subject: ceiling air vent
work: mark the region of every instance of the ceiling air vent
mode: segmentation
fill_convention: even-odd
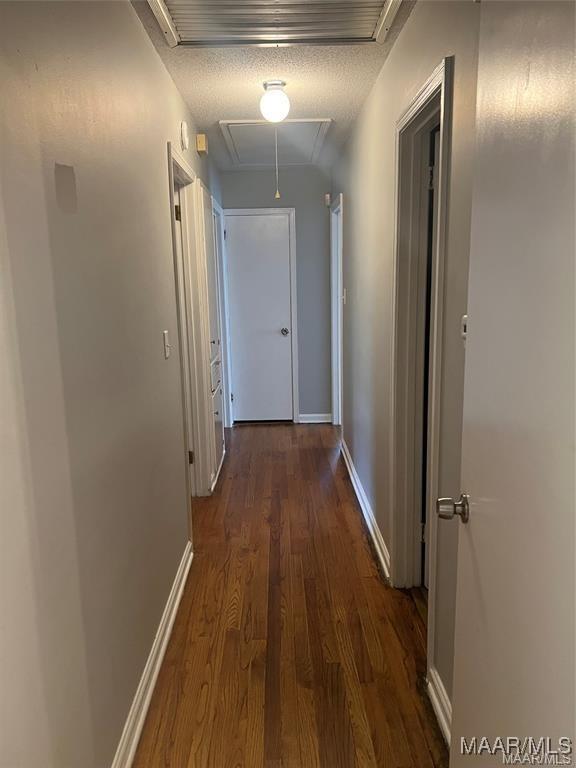
[[[274,133],[277,132],[278,150],[281,167],[315,164],[319,158],[327,132],[332,122],[330,119],[288,119],[278,124],[272,124],[264,120],[230,120],[220,121],[220,125],[233,165],[238,168],[273,168],[275,163],[275,152]]]
[[[206,46],[266,46],[308,44],[352,44],[382,42],[386,36],[402,0],[249,0],[245,2],[238,0],[148,0],[169,45]]]

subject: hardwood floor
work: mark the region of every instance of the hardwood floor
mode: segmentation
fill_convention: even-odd
[[[448,766],[447,751],[424,690],[426,633],[423,618],[409,593],[388,588],[380,578],[339,449],[339,432],[329,425],[255,425],[236,427],[228,436],[228,455],[214,496],[193,501],[194,560],[137,753],[133,768],[369,768],[436,768]]]

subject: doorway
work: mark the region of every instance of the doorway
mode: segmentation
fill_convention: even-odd
[[[186,466],[187,492],[188,498],[196,494],[199,482],[193,460],[197,436],[194,417],[194,391],[195,385],[192,374],[194,364],[191,340],[191,299],[187,290],[187,274],[189,243],[188,224],[192,214],[193,201],[192,190],[196,176],[182,158],[177,155],[168,144],[168,158],[170,182],[170,204],[176,296],[178,316],[178,339],[181,374],[184,438],[184,462]],[[173,346],[167,331],[163,332],[164,352],[166,359],[171,355]],[[189,506],[189,537],[192,542],[192,527],[191,510]]]
[[[189,489],[192,496],[210,495],[217,481],[225,454],[225,436],[222,412],[222,380],[225,374],[226,362],[221,353],[221,313],[217,257],[212,198],[202,182],[186,161],[169,143],[168,150],[174,266],[175,273],[183,404],[184,410],[185,457],[188,468]],[[167,357],[175,353],[176,345],[164,335],[164,350]]]
[[[449,702],[436,670],[436,612],[443,599],[436,594],[437,587],[445,590],[447,582],[438,577],[439,569],[445,574],[445,564],[437,560],[437,519],[434,502],[438,498],[442,391],[445,282],[444,266],[452,107],[453,59],[448,57],[436,69],[398,121],[396,134],[397,178],[397,212],[394,283],[394,341],[390,407],[394,416],[389,449],[389,467],[392,480],[389,503],[393,512],[392,525],[391,579],[394,587],[419,588],[423,597],[427,597],[427,678],[430,697],[445,733],[450,711]]]
[[[433,403],[431,390],[434,384],[433,351],[435,340],[434,314],[436,309],[439,288],[433,284],[436,278],[439,188],[438,164],[440,147],[440,93],[434,93],[414,114],[400,133],[398,144],[398,235],[396,273],[395,342],[395,448],[397,452],[395,459],[396,525],[396,534],[404,533],[404,541],[395,541],[396,556],[393,560],[393,581],[396,586],[429,588],[431,564],[431,501],[429,492],[435,458],[432,437]]]
[[[296,310],[295,214],[293,209],[246,209],[226,211],[226,257],[229,310],[232,409],[234,422],[275,421],[298,421],[298,366]]]
[[[344,301],[342,256],[343,252],[343,195],[339,194],[331,205],[330,216],[331,280],[331,379],[332,401],[332,425],[342,425],[342,401],[343,393],[342,389],[343,343],[343,305]]]
[[[427,491],[428,483],[428,460],[430,455],[429,434],[430,415],[429,411],[430,401],[429,395],[431,378],[430,363],[432,320],[432,282],[434,258],[434,246],[437,229],[438,199],[437,190],[437,176],[439,156],[439,140],[440,134],[439,111],[435,111],[429,121],[420,129],[422,144],[420,182],[422,207],[421,228],[427,238],[420,259],[423,274],[419,282],[418,302],[423,311],[420,317],[421,359],[416,361],[417,369],[422,375],[421,402],[416,401],[416,408],[420,411],[421,431],[420,471],[421,475],[420,488],[420,586],[426,589],[425,598],[429,587],[429,551],[430,511]]]

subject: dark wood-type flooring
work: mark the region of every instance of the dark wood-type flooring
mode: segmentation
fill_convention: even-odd
[[[237,427],[228,434],[228,453],[216,491],[209,499],[193,500],[194,559],[134,763],[134,768],[421,768],[446,767],[448,754],[424,690],[426,635],[423,612],[410,593],[388,588],[379,574],[350,481],[339,451],[339,430],[327,425],[255,425]]]

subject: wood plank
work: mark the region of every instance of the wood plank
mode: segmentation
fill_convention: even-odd
[[[211,498],[192,500],[195,557],[134,762],[134,768],[362,768],[446,768],[448,761],[447,751],[422,685],[426,664],[425,593],[393,590],[381,580],[359,509],[341,457],[339,430],[329,425],[243,425],[228,433],[228,453],[216,491]]]

